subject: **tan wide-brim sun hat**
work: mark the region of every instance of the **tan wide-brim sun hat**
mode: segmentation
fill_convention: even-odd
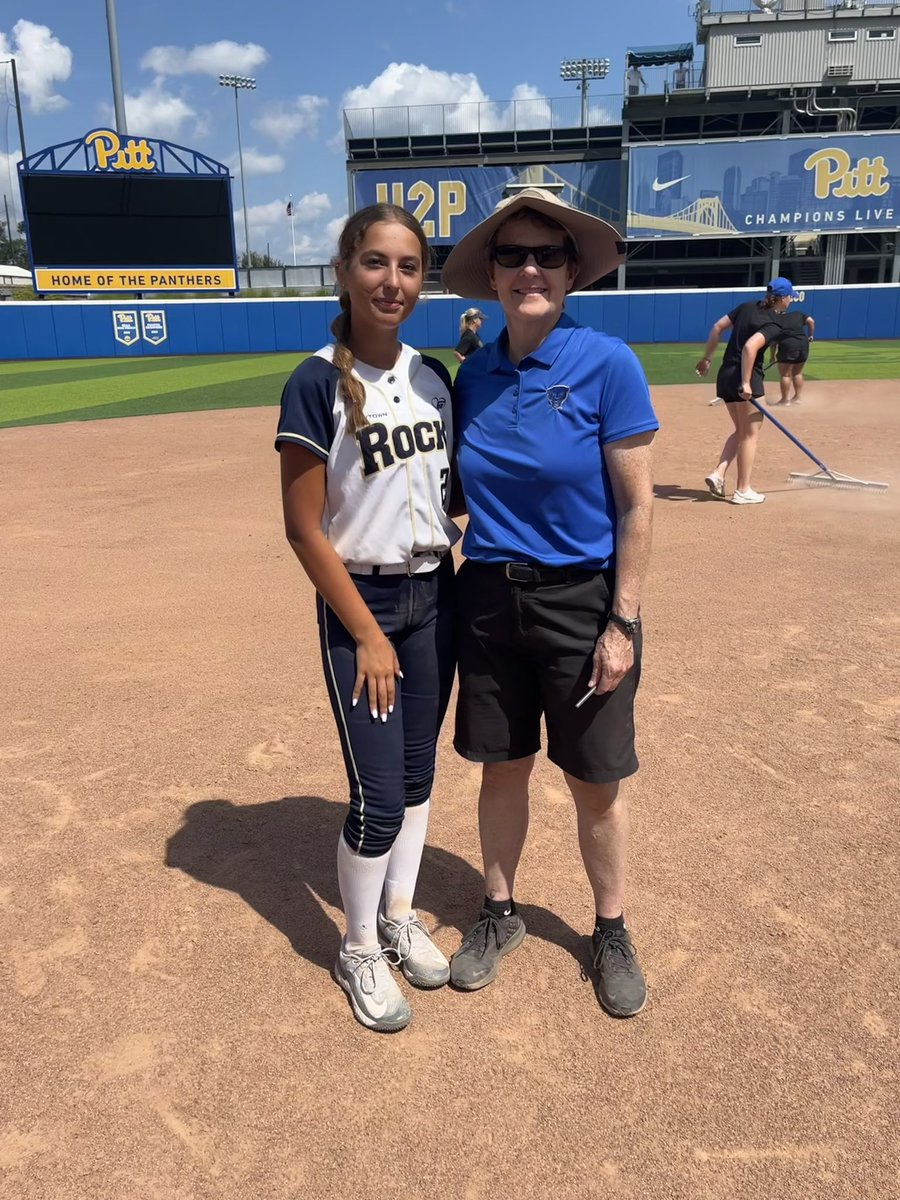
[[[566,230],[578,250],[578,272],[572,286],[573,291],[590,284],[606,275],[624,261],[624,248],[619,232],[610,224],[571,206],[547,190],[540,188],[525,188],[512,197],[499,202],[491,215],[463,237],[450,253],[442,269],[442,283],[447,290],[465,298],[488,300],[497,298],[490,282],[489,244],[495,231],[521,209],[528,208],[550,217]]]

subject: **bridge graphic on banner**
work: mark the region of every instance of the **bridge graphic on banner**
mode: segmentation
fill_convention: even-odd
[[[682,209],[664,216],[637,213],[629,211],[628,218],[629,226],[645,229],[655,229],[688,234],[707,234],[711,232],[734,233],[739,232],[721,202],[718,196],[701,198]]]
[[[543,164],[524,167],[518,170],[515,182],[520,185],[548,188],[574,207],[605,220],[619,220],[619,213],[595,196],[580,188],[548,165]]]

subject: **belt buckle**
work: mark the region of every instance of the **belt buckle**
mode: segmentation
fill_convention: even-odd
[[[534,582],[534,570],[528,563],[515,562],[505,563],[505,574],[507,579],[513,582],[526,583]]]

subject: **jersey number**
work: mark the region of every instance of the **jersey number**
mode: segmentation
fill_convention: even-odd
[[[442,468],[440,474],[441,496],[442,507],[446,510],[447,505],[449,481],[450,472],[449,468]]]

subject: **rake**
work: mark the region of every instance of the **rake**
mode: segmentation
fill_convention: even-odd
[[[789,477],[792,482],[807,486],[828,486],[837,488],[870,490],[880,492],[888,489],[888,483],[862,480],[830,469],[805,446],[798,438],[756,400],[751,398],[750,402],[811,460],[817,465],[819,471],[815,473],[791,472]]]

